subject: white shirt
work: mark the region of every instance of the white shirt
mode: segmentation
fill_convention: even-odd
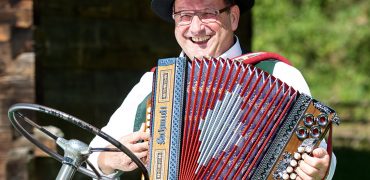
[[[101,130],[114,138],[118,139],[123,136],[133,132],[134,125],[136,113],[138,106],[146,97],[152,90],[153,72],[146,72],[142,77],[139,82],[133,88],[129,93],[121,105],[114,113],[111,117],[107,125]],[[310,91],[306,82],[299,70],[289,65],[282,62],[277,62],[271,75],[273,75],[302,93],[310,95]],[[225,59],[230,58],[236,57],[242,55],[242,52],[238,38],[236,36],[236,42],[230,49],[220,56]],[[110,144],[101,138],[97,136],[90,142],[90,147],[104,147]],[[336,164],[336,159],[333,153],[331,164],[330,171],[329,175],[327,179],[331,179],[334,173],[335,168]],[[90,155],[89,160],[95,167],[98,167],[97,160],[99,153],[94,153]],[[319,146],[326,148],[326,143],[323,141]],[[183,52],[179,56],[184,56]],[[101,169],[95,168],[99,171]]]

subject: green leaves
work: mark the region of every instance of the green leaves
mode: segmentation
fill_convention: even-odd
[[[275,1],[261,0],[257,2],[253,9],[254,26],[253,51],[272,51],[280,54],[291,60],[294,66],[301,70],[309,85],[313,96],[325,102],[332,103],[369,103],[370,99],[370,44],[369,17],[368,1],[364,0],[337,1],[329,0],[303,0]],[[368,110],[355,115],[358,119],[367,119],[370,115]]]

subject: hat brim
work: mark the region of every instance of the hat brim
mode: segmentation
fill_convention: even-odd
[[[168,22],[173,22],[172,15],[172,9],[174,0],[152,0],[151,5],[151,7],[155,14],[156,14],[162,19]],[[242,13],[254,6],[254,0],[236,0],[236,4],[239,6],[240,10],[241,14]]]

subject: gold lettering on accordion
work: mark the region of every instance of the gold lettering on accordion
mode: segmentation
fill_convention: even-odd
[[[155,177],[156,180],[161,180],[163,179],[164,169],[164,159],[166,155],[165,150],[156,150],[155,153],[155,169],[156,173],[154,177]]]
[[[173,63],[172,65],[160,66],[157,68],[157,72],[155,95],[155,104],[153,104],[154,112],[154,118],[152,122],[153,131],[151,145],[151,157],[150,161],[151,165],[150,174],[151,179],[168,179],[168,171],[170,148],[170,139],[172,115],[173,92],[174,83],[175,79],[174,78],[175,67]]]
[[[158,88],[160,97],[158,100],[160,102],[168,102],[170,97],[170,83],[169,79],[172,75],[172,71],[170,70],[162,70],[164,71],[160,71],[160,75],[159,89]]]
[[[160,109],[160,123],[158,131],[159,135],[159,136],[156,140],[158,144],[165,144],[166,139],[166,135],[165,132],[167,128],[166,127],[167,111],[167,107],[165,106],[161,106]]]

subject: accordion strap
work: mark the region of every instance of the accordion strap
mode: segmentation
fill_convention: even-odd
[[[330,170],[332,158],[332,123],[330,123],[329,128],[329,133],[327,143],[327,151],[329,155],[330,159],[329,160],[329,167],[326,172],[325,178],[323,179],[326,179],[328,177]]]
[[[277,60],[285,63],[291,65],[290,61],[284,57],[278,54],[269,52],[257,52],[255,53],[250,53],[246,54],[233,58],[235,60],[242,62],[246,64],[256,64],[262,61],[267,60]]]
[[[332,155],[332,123],[330,123],[328,139],[327,146],[327,153],[328,151],[330,158]]]

